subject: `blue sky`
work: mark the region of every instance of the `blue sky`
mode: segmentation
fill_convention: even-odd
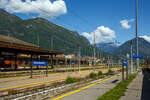
[[[80,33],[81,33],[84,31],[88,32],[92,32],[94,30],[99,26],[103,25],[110,28],[114,30],[116,34],[116,38],[111,41],[116,40],[117,40],[121,42],[122,43],[134,37],[135,37],[135,22],[129,23],[133,26],[130,29],[126,30],[122,29],[120,23],[121,20],[126,19],[130,19],[135,18],[135,0],[66,0],[66,3],[68,7],[68,14],[60,17],[66,21],[66,23],[64,23],[56,19],[57,21],[54,20],[53,22],[56,22],[62,24],[62,25],[71,29],[76,30]],[[150,8],[149,3],[150,5],[150,1],[148,0],[139,0],[139,35],[149,35],[150,30],[149,25],[150,27],[150,22],[149,17],[150,19],[150,13],[148,13],[148,11]],[[71,16],[71,15],[75,13],[84,19],[89,22],[86,22],[77,17]],[[72,24],[72,22],[74,23],[72,26],[68,25],[65,24],[68,23]],[[78,29],[79,26],[82,29]],[[74,12],[71,11],[73,10]]]
[[[129,22],[129,24],[131,27],[127,29],[123,29],[123,28],[120,23],[121,20],[128,20],[135,19],[135,0],[64,0],[67,8],[66,7],[67,11],[68,12],[62,11],[63,14],[57,14],[57,17],[49,18],[49,21],[60,25],[72,30],[74,30],[81,34],[84,32],[88,33],[89,34],[93,34],[90,32],[94,32],[98,27],[103,26],[104,26],[105,29],[106,27],[113,31],[114,35],[115,33],[115,38],[109,39],[106,38],[103,42],[107,42],[117,40],[123,43],[126,41],[135,37],[135,21]],[[145,35],[149,38],[150,38],[149,35],[150,30],[149,25],[150,27],[150,22],[149,17],[150,19],[150,13],[148,12],[150,8],[150,1],[148,0],[139,0],[139,36],[141,36]],[[24,19],[28,19],[30,18],[37,17],[38,14],[15,12],[8,10],[9,11]],[[51,0],[52,3],[56,1],[57,0]],[[98,37],[98,40],[102,38],[100,37]],[[6,9],[6,7],[3,7],[3,9]],[[44,16],[43,14],[42,18]],[[37,0],[33,0],[35,1]]]

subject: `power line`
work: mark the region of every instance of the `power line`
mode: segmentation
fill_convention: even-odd
[[[92,25],[90,25],[88,21],[80,16],[72,10],[71,9],[71,13],[70,14],[75,17],[79,19],[83,22],[86,23],[87,26],[88,24],[90,29]],[[55,21],[56,20],[58,20],[62,21],[62,22],[67,24],[75,28],[76,27],[81,30],[83,31],[84,30],[82,26],[82,28],[77,25],[76,26],[69,23],[66,23],[64,19],[63,21],[60,17],[56,17]],[[94,48],[94,53],[95,51],[95,45],[93,46]],[[94,54],[94,60],[95,58],[95,52]],[[58,4],[61,6],[64,6],[60,4]],[[45,11],[41,9],[41,10],[45,12],[47,11]],[[87,30],[86,28],[85,31]],[[47,13],[48,13],[49,12],[47,12]],[[85,29],[85,26],[84,27]],[[95,64],[94,63],[94,65],[95,65]]]

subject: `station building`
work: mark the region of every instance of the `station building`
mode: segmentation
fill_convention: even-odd
[[[47,61],[49,65],[69,65],[70,63],[74,64],[78,64],[79,63],[79,59],[74,56],[75,55],[65,55],[62,53],[57,51],[53,51],[45,50],[41,49],[36,45],[29,43],[23,41],[12,37],[1,35],[0,36],[0,71],[5,70],[16,70],[27,69],[31,69],[32,65],[32,61]],[[82,65],[88,65],[90,59],[85,57],[80,59],[80,63]],[[70,58],[66,58],[66,56],[73,56]],[[39,68],[39,66],[35,67],[38,68]]]
[[[1,69],[6,69],[17,70],[19,65],[24,65],[26,64],[31,65],[32,61],[35,60],[47,60],[47,61],[50,59],[40,59],[39,56],[44,55],[55,56],[59,54],[59,55],[63,53],[55,51],[50,51],[41,49],[37,46],[33,44],[25,42],[21,40],[20,40],[10,37],[2,35],[0,35],[0,69],[3,70]]]

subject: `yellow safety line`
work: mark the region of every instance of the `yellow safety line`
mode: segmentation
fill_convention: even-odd
[[[95,85],[100,83],[104,81],[112,79],[112,78],[117,76],[118,75],[120,75],[120,72],[119,74],[115,75],[100,81],[89,85],[76,90],[65,94],[60,96],[53,99],[51,100],[57,100],[69,95],[73,94],[88,88]]]
[[[65,78],[61,78],[61,79],[54,80],[44,81],[40,82],[36,82],[28,84],[21,85],[15,86],[4,88],[0,88],[0,92],[1,91],[9,89],[21,88],[22,87],[34,85],[45,83],[54,82],[60,80],[65,80]]]

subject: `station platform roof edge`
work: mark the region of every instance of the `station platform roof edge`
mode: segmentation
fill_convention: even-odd
[[[25,42],[21,40],[16,39],[11,37],[0,35],[0,52],[4,51],[7,52],[18,53],[16,54],[20,53],[27,54],[33,55],[31,54],[40,55],[58,55],[63,54],[63,53],[56,51],[52,51],[41,49],[37,46],[33,44]]]

